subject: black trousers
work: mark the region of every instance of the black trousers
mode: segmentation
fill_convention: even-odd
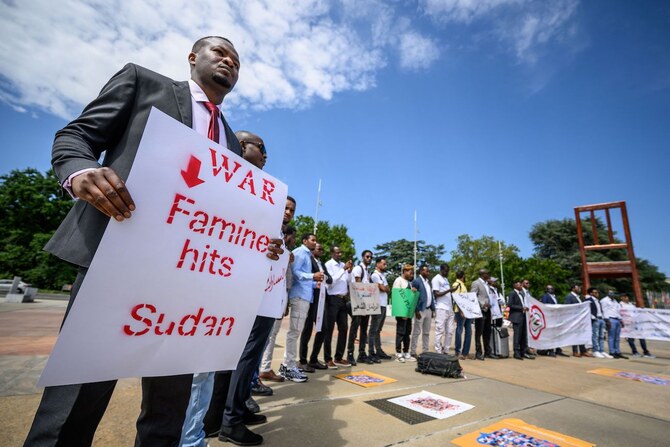
[[[526,316],[524,313],[522,316],[522,321],[519,323],[513,323],[513,329],[514,333],[513,338],[513,344],[514,354],[520,356],[527,353],[528,351],[527,331],[526,326]]]
[[[314,291],[312,303],[310,305],[304,327],[301,333],[299,348],[299,357],[300,363],[307,363],[309,344],[316,322],[318,310],[318,289]],[[308,362],[316,363],[324,341],[324,337],[323,326],[321,331],[316,333],[314,340],[313,349]],[[324,309],[323,323],[327,318],[326,312],[328,308]]]
[[[105,412],[117,381],[113,380],[102,382],[46,387],[25,442],[25,447],[44,446],[82,447],[91,445],[97,428]],[[187,407],[189,402],[192,374],[175,376],[142,378],[142,398],[140,414],[136,423],[137,432],[135,442],[135,447],[154,446],[178,446]],[[66,310],[65,321],[88,269],[81,269],[73,286],[70,301]]]
[[[332,353],[332,337],[334,330],[336,324],[338,333],[334,359],[338,360],[342,360],[345,352],[348,330],[348,322],[346,302],[346,297],[341,295],[326,295],[326,309],[328,318],[324,320],[328,323],[324,329],[324,339],[323,343],[324,355],[326,362],[333,360]]]
[[[408,353],[410,346],[410,337],[412,330],[412,318],[406,318],[396,317],[396,336],[395,343],[396,353],[402,353],[400,352]]]
[[[357,332],[360,332],[359,337],[359,354],[365,354],[365,350],[367,343],[367,336],[369,321],[369,315],[364,316],[352,316],[352,320],[348,337],[348,354],[354,355],[353,354],[355,350],[354,348],[355,340]]]
[[[382,350],[380,334],[386,319],[386,306],[382,306],[380,314],[376,315],[371,315],[369,332],[368,339],[368,344],[369,346],[368,351],[371,356],[381,354]]]
[[[474,319],[475,331],[475,340],[476,354],[490,355],[491,353],[490,343],[491,331],[491,310],[489,309],[485,311],[482,310],[483,317]],[[483,352],[482,349],[482,343],[483,345]]]
[[[257,316],[248,339],[235,371],[216,371],[210,405],[204,419],[205,433],[209,434],[217,431],[223,426],[232,426],[242,423],[242,418],[248,410],[245,403],[251,395],[251,380],[254,372],[257,368],[264,351],[265,344],[276,320],[273,318]]]

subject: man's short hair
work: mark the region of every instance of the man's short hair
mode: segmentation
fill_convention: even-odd
[[[408,264],[404,264],[402,270],[403,272],[408,271],[410,271],[414,269],[413,265]]]
[[[361,255],[363,256],[361,257],[365,257],[368,252],[372,257],[372,252],[369,250],[364,250]]]
[[[304,233],[301,238],[301,242],[302,241],[308,240],[311,236],[316,236],[312,233]]]
[[[380,256],[375,259],[375,264],[378,264],[383,261],[387,259],[388,258],[384,256]]]
[[[466,273],[462,270],[458,270],[456,273],[456,275],[457,279],[461,279],[464,278],[465,274]]]
[[[288,224],[282,226],[282,231],[285,236],[293,235],[296,234],[296,228]]]
[[[595,287],[590,287],[587,289],[587,293],[589,294],[592,294],[593,291],[597,291],[597,288]]]
[[[212,39],[218,39],[226,41],[232,45],[234,46],[232,42],[228,39],[224,37],[220,36],[207,36],[199,39],[194,43],[191,52],[196,53],[205,46],[206,42]]]
[[[337,248],[339,248],[339,246],[337,245],[332,245],[330,249],[330,253],[334,253]]]
[[[296,201],[293,197],[289,195],[288,197],[287,195],[287,201],[290,201],[294,203],[294,205],[297,205]]]
[[[442,269],[447,268],[448,270],[449,266],[448,263],[444,263],[440,264],[440,269]]]
[[[419,270],[423,270],[424,268],[429,269],[430,269],[428,265],[426,264],[422,264],[419,269]]]

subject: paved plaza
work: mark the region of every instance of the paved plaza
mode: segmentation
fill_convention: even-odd
[[[637,358],[628,360],[581,358],[541,358],[521,361],[511,359],[461,362],[467,378],[458,380],[422,375],[414,371],[414,363],[402,364],[390,361],[375,365],[361,365],[347,369],[320,371],[309,375],[309,381],[301,384],[292,383],[272,384],[274,396],[256,398],[268,419],[268,423],[251,428],[265,437],[265,446],[449,446],[453,439],[508,418],[517,418],[534,425],[601,446],[670,446],[670,386],[646,383],[587,373],[595,368],[610,368],[652,375],[670,376],[670,343],[650,341],[649,347],[657,359]],[[21,446],[42,393],[35,384],[55,341],[67,301],[38,299],[35,303],[11,304],[0,298],[0,444],[4,446]],[[473,409],[449,418],[410,425],[365,403],[366,401],[416,393],[421,389],[474,405]],[[135,434],[134,423],[139,412],[140,390],[138,379],[120,380],[97,433],[94,446],[132,446]],[[336,373],[365,370],[396,379],[394,383],[367,389],[334,378]],[[382,341],[387,352],[393,352],[395,320],[389,317],[382,333]],[[282,359],[287,322],[285,318],[284,326],[277,338],[274,366]],[[211,446],[226,446],[213,438]],[[622,351],[628,355],[628,347],[624,340]]]

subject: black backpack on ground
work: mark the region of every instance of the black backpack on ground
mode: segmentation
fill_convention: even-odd
[[[457,356],[432,352],[424,352],[418,356],[415,371],[425,374],[429,374],[436,375],[447,378],[463,378],[463,370],[460,364]]]

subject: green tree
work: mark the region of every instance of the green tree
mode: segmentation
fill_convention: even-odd
[[[389,283],[390,283],[401,274],[402,264],[414,264],[414,242],[403,239],[380,244],[374,247],[374,253],[375,257],[379,257],[383,256],[387,258],[388,270],[387,268]],[[443,259],[445,252],[445,248],[443,244],[437,245],[427,244],[422,240],[417,240],[417,267],[423,264],[427,264],[433,273],[438,272],[440,264],[446,262]]]
[[[325,262],[330,257],[330,248],[334,245],[339,246],[343,253],[343,259],[349,259],[355,257],[355,248],[353,239],[347,233],[348,230],[346,226],[340,224],[331,226],[327,221],[319,221],[317,225],[317,231],[316,233],[318,242],[323,245],[326,257],[323,261]],[[302,235],[306,233],[314,233],[314,220],[311,216],[298,215],[291,224],[296,228],[296,244],[300,245]]]
[[[568,279],[570,276],[570,272],[562,268],[555,262],[551,260],[534,257],[525,259],[513,254],[508,258],[504,258],[503,266],[503,270],[505,282],[505,295],[511,292],[514,281],[526,279],[530,280],[531,286],[530,291],[533,296],[539,299],[545,292],[546,285],[550,284],[555,287],[557,297],[561,297],[569,292],[570,288]],[[490,260],[486,268],[491,272],[492,276],[500,277],[500,265],[498,260]]]
[[[0,177],[0,276],[5,277],[19,276],[36,287],[58,289],[65,283],[70,283],[75,279],[76,269],[41,250],[72,206],[72,199],[63,196],[59,183],[51,169],[45,175],[34,169],[30,168],[22,171],[16,170]]]
[[[564,219],[562,220],[550,220],[534,224],[529,234],[534,247],[535,258],[553,260],[564,270],[570,273],[568,283],[582,283],[581,270],[582,266],[577,235],[576,221],[572,219]],[[642,289],[655,291],[668,290],[669,286],[665,281],[665,277],[654,264],[645,259],[635,258]],[[614,250],[593,251],[587,252],[587,261],[592,262],[619,261],[627,259],[626,251],[622,249],[612,249]],[[624,291],[629,292],[633,289],[630,278],[615,279],[593,280],[592,285],[601,289],[612,288],[620,292]],[[596,225],[599,243],[604,244],[609,243],[606,227],[601,220],[596,218]],[[585,219],[583,224],[585,245],[591,245],[594,241],[590,219]],[[622,243],[620,239],[614,237],[614,243]]]
[[[478,271],[483,268],[487,268],[493,262],[499,262],[499,249],[498,242],[491,236],[485,235],[477,239],[473,239],[470,235],[465,234],[458,236],[456,249],[451,251],[451,259],[450,264],[452,271],[461,270],[465,271],[466,282],[470,282],[478,278]],[[504,260],[513,257],[518,257],[518,248],[514,245],[500,241]],[[500,269],[498,268],[494,269],[488,268],[492,273]]]

